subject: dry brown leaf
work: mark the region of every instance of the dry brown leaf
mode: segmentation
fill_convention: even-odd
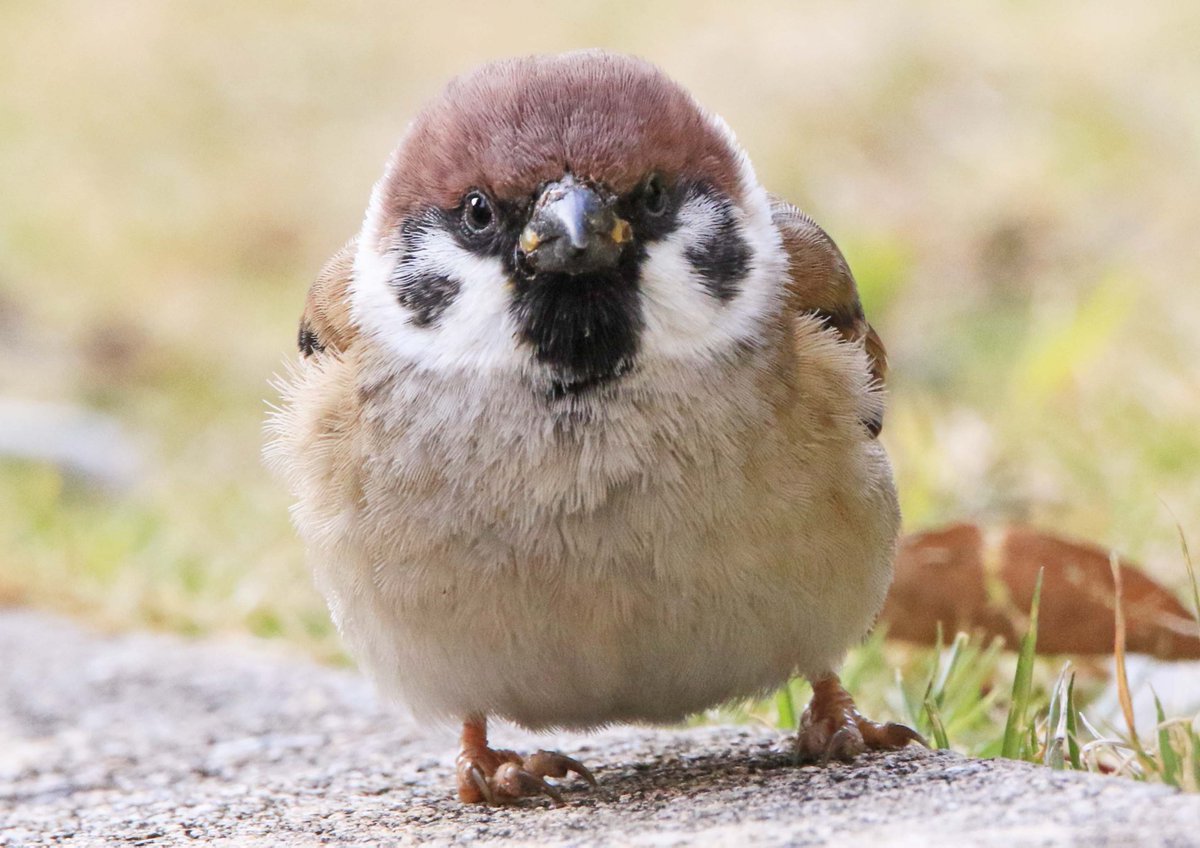
[[[927,644],[935,643],[939,621],[945,633],[981,632],[988,638],[998,635],[1015,647],[1024,628],[1039,568],[1046,568],[1039,614],[1038,652],[1101,655],[1112,654],[1115,635],[1113,572],[1107,550],[1022,525],[987,532],[974,525],[960,524],[903,538],[898,552],[895,581],[881,617],[891,638]],[[1142,572],[1135,564],[1121,559],[1127,650],[1166,659],[1200,659],[1200,642],[1195,621],[1175,595]]]

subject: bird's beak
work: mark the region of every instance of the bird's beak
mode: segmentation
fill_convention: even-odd
[[[519,236],[518,249],[534,272],[581,274],[614,267],[619,259],[622,247],[632,236],[630,225],[616,214],[612,200],[603,198],[597,191],[569,176],[546,187],[539,197],[527,225]]]

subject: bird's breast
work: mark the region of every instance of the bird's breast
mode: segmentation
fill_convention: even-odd
[[[886,474],[886,464],[871,469],[855,451],[804,437],[779,417],[780,404],[757,365],[742,362],[718,371],[635,372],[599,405],[550,408],[519,379],[480,375],[464,383],[430,374],[406,373],[360,385],[357,413],[310,418],[337,447],[302,453],[310,468],[297,519],[310,544],[317,579],[351,652],[385,689],[428,715],[496,714],[532,725],[592,723],[626,719],[663,720],[776,683],[796,667],[825,670],[868,625],[885,591],[895,522],[889,490],[871,477]],[[327,480],[344,478],[339,495],[331,497]]]

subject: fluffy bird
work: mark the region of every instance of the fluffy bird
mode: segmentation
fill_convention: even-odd
[[[296,496],[294,519],[337,627],[352,654],[383,692],[406,703],[418,717],[463,722],[456,786],[463,802],[501,803],[527,796],[563,797],[552,778],[593,775],[576,759],[543,750],[528,756],[488,747],[487,720],[495,716],[529,728],[587,728],[617,722],[670,722],[731,699],[765,693],[800,672],[815,686],[795,744],[805,759],[850,758],[867,749],[893,749],[920,738],[910,728],[864,719],[835,675],[848,648],[868,633],[889,589],[899,516],[891,469],[880,442],[884,348],[864,317],[851,272],[835,244],[806,214],[765,192],[729,127],[655,66],[634,58],[599,51],[498,61],[454,81],[415,117],[374,188],[360,232],[327,263],[310,290],[299,329],[300,361],[281,382],[282,405],[270,424],[269,458]]]

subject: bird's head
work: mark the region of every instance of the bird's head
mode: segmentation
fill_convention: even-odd
[[[549,396],[578,395],[652,362],[670,360],[691,364],[735,354],[760,340],[764,323],[778,304],[784,257],[765,194],[728,127],[650,63],[599,51],[494,62],[452,83],[416,117],[377,183],[358,242],[351,303],[357,325],[404,365],[450,372],[516,371]]]

